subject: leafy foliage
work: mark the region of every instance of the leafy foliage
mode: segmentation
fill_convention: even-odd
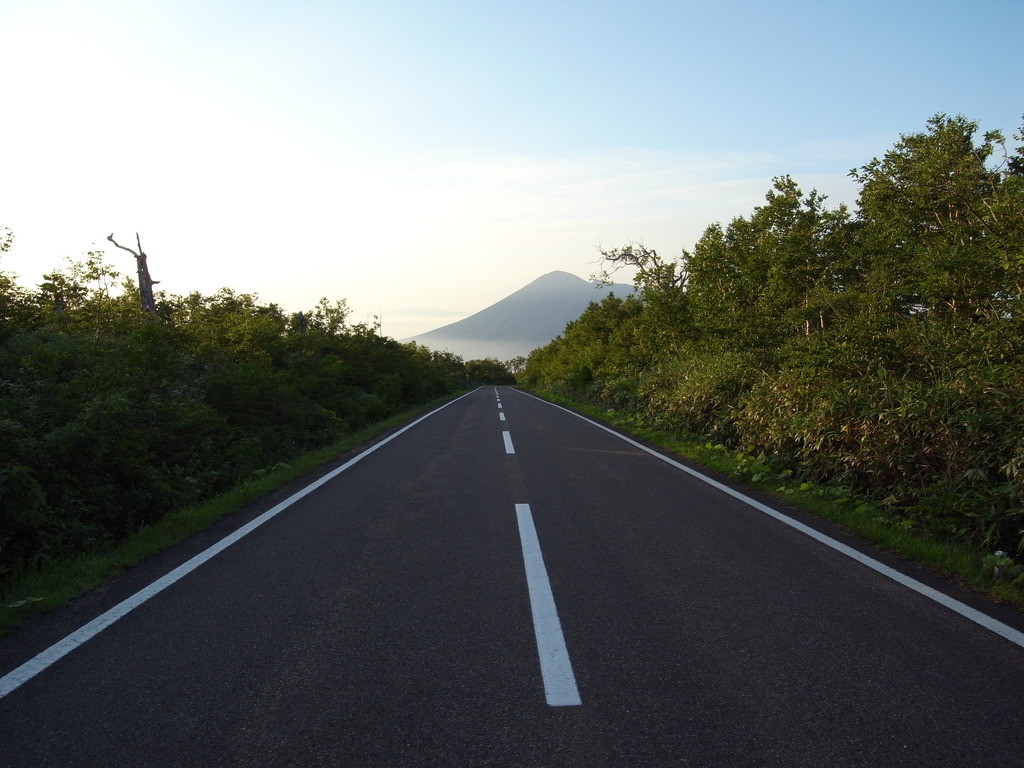
[[[869,499],[901,524],[971,541],[991,549],[1024,550],[1024,149],[1008,150],[1001,133],[992,130],[976,140],[978,125],[963,118],[937,115],[922,132],[905,135],[888,153],[851,172],[861,187],[857,210],[828,209],[818,192],[803,193],[790,177],[776,178],[764,205],[726,225],[711,224],[693,249],[674,263],[637,244],[603,252],[607,275],[623,265],[636,269],[638,297],[621,304],[594,304],[557,339],[530,355],[519,378],[524,384],[627,411],[650,426],[700,435],[778,473],[826,483]]]
[[[175,510],[250,478],[296,454],[334,442],[345,433],[475,381],[509,380],[509,370],[496,360],[465,363],[459,357],[382,337],[373,326],[348,324],[346,303],[322,299],[313,309],[294,316],[251,295],[223,289],[212,295],[157,296],[156,313],[143,313],[135,297],[136,287],[93,251],[85,259],[49,273],[35,290],[21,288],[13,277],[0,275],[0,582],[34,562],[60,557],[119,539]],[[3,229],[0,250],[7,249],[11,235]]]

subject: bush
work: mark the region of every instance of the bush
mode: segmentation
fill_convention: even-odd
[[[111,297],[71,284],[67,276],[55,275],[47,291],[59,290],[77,301],[58,312],[47,306],[48,295],[6,291],[9,314],[23,319],[20,326],[9,328],[0,340],[0,580],[38,560],[64,556],[121,538],[180,507],[197,502],[292,456],[333,442],[351,428],[382,419],[410,405],[439,396],[453,387],[452,362],[376,334],[373,328],[346,328],[337,309],[329,326],[320,322],[316,309],[307,333],[291,327],[275,305],[261,305],[254,297],[223,290],[214,296],[163,297],[157,316],[142,314],[121,296]]]
[[[736,412],[736,424],[740,441],[776,455],[812,479],[849,485],[874,496],[903,517],[915,518],[937,532],[975,536],[989,545],[1020,545],[1022,440],[1024,425],[1024,367],[1018,359],[979,365],[978,360],[1003,358],[1003,335],[986,328],[948,333],[916,322],[889,332],[884,342],[865,344],[839,334],[791,356],[778,374],[755,385]]]
[[[764,376],[752,355],[744,352],[704,350],[685,357],[674,357],[657,364],[640,379],[637,388],[642,416],[653,426],[671,431],[680,430],[706,436],[714,442],[733,447],[737,441],[737,432],[734,422],[734,414],[741,397]]]

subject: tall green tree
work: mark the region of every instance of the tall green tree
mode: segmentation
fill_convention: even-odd
[[[616,328],[618,339],[612,346],[617,348],[615,366],[624,367],[649,366],[666,355],[675,353],[695,338],[687,289],[689,276],[687,265],[688,253],[684,250],[679,259],[666,259],[642,243],[630,243],[623,247],[601,251],[601,270],[595,277],[605,284],[611,285],[615,274],[622,269],[634,269],[634,293],[622,306],[628,310]]]
[[[848,246],[853,233],[849,213],[843,205],[831,211],[825,207],[825,197],[814,191],[805,195],[789,176],[776,178],[763,206],[757,207],[749,217],[736,217],[725,229],[719,224],[710,225],[687,259],[688,290],[694,322],[707,334],[720,338],[739,349],[771,349],[793,335],[806,335],[826,328],[832,321],[857,272],[847,261]]]
[[[989,131],[977,142],[978,124],[961,117],[939,115],[928,120],[926,131],[904,135],[891,151],[850,173],[862,185],[859,196],[860,256],[869,273],[871,307],[893,317],[925,312],[940,318],[978,320],[998,318],[1007,311],[1006,300],[1019,301],[1024,287],[1024,261],[1020,255],[1021,219],[1024,209],[1021,185],[1015,175],[1016,161],[1008,156],[1001,132]]]

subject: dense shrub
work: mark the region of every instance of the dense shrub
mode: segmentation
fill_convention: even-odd
[[[734,421],[734,411],[740,399],[763,375],[754,356],[741,351],[719,350],[703,350],[684,357],[671,357],[652,367],[638,383],[637,390],[642,407],[640,413],[650,425],[671,430],[682,430],[707,436],[711,441],[730,446],[736,446],[738,436]]]
[[[758,384],[739,402],[735,424],[742,443],[774,454],[812,479],[848,484],[875,497],[904,517],[926,519],[929,527],[949,533],[969,533],[995,544],[1018,538],[1022,487],[1018,469],[1024,428],[1024,360],[1012,349],[1021,343],[991,332],[990,326],[977,325],[957,331],[917,320],[872,343],[837,335],[803,347],[807,354],[793,354],[776,374]]]
[[[674,263],[637,244],[602,253],[607,267],[635,267],[637,294],[629,314],[595,303],[554,342],[530,354],[519,380],[524,384],[630,411],[637,419],[669,431],[686,431],[740,451],[767,456],[770,463],[819,482],[832,483],[871,496],[901,522],[1001,549],[1024,551],[1024,214],[1024,143],[1011,152],[999,132],[987,132],[978,144],[974,122],[940,115],[929,121],[925,132],[905,135],[892,150],[852,174],[862,186],[857,211],[829,210],[816,192],[805,195],[789,177],[777,178],[762,207],[725,225],[712,224],[693,249]]]
[[[346,325],[344,302],[321,303],[298,322],[274,305],[225,289],[212,296],[160,297],[156,314],[145,314],[135,305],[133,284],[111,288],[117,274],[94,252],[86,262],[49,275],[37,291],[20,288],[9,275],[0,280],[0,306],[4,322],[0,339],[0,581],[27,564],[80,551],[122,537],[177,508],[201,500],[299,452],[328,444],[348,431],[443,394],[466,382],[465,364],[458,358],[380,336],[373,327]]]

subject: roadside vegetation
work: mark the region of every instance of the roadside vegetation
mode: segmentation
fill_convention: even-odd
[[[886,155],[850,172],[861,187],[856,209],[830,208],[816,191],[805,193],[791,177],[777,178],[764,203],[747,216],[709,226],[692,251],[667,260],[639,242],[603,252],[604,280],[624,266],[635,270],[636,294],[594,303],[555,340],[530,354],[518,377],[522,386],[596,407],[605,417],[802,505],[825,507],[845,526],[941,570],[969,579],[1023,605],[1024,485],[1024,152],[995,130],[978,136],[979,126],[963,118],[938,115],[920,132],[905,135]]]
[[[212,295],[146,295],[134,281],[119,274],[98,251],[52,272],[34,289],[22,287],[13,275],[0,272],[0,598],[5,606],[49,600],[45,595],[11,592],[15,583],[87,553],[111,553],[144,531],[149,533],[216,497],[223,515],[224,498],[244,500],[263,480],[285,476],[297,458],[326,447],[337,452],[350,439],[388,423],[388,419],[475,384],[511,382],[509,368],[495,360],[463,361],[460,357],[383,337],[372,324],[349,324],[346,302],[325,300],[299,314],[225,288]],[[13,233],[0,229],[0,255],[9,248]]]
[[[1023,606],[1024,596],[1024,134],[1015,145],[963,118],[939,115],[852,174],[861,187],[855,208],[828,207],[824,197],[781,176],[752,214],[709,226],[692,251],[668,260],[638,242],[603,252],[606,281],[621,267],[635,270],[636,294],[594,303],[552,343],[506,365],[495,360],[470,361],[382,336],[372,324],[349,324],[346,302],[326,300],[298,314],[227,288],[211,295],[154,293],[141,252],[114,244],[137,257],[141,284],[118,273],[99,250],[50,273],[33,289],[0,270],[0,621],[7,627],[40,608],[56,605],[147,554],[172,543],[430,403],[476,384],[511,383],[572,402],[619,426],[834,520],[851,531]],[[0,227],[0,259],[14,234]]]
[[[60,606],[94,588],[121,571],[140,562],[147,556],[171,546],[204,529],[213,523],[376,437],[397,428],[411,419],[451,399],[456,393],[402,411],[387,419],[351,432],[336,442],[252,473],[248,479],[219,494],[193,505],[172,511],[150,525],[143,526],[121,540],[112,541],[61,557],[42,559],[18,571],[7,580],[0,598],[0,635],[9,631],[31,616]]]

